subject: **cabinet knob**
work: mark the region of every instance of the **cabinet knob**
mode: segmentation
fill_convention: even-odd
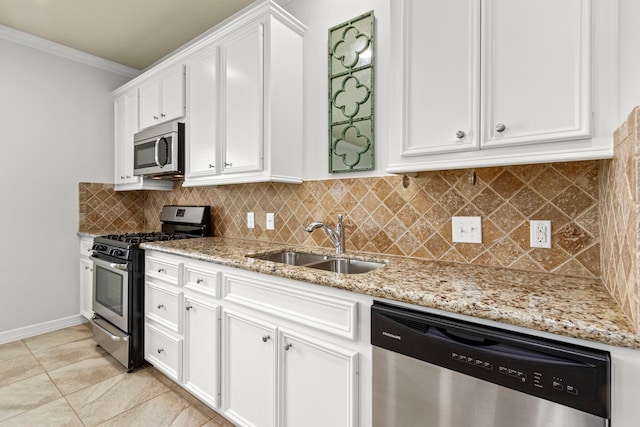
[[[224,166],[227,167],[231,167],[234,165],[230,162],[224,162]]]
[[[456,138],[459,139],[463,139],[466,135],[464,131],[460,130],[456,132]]]
[[[263,343],[264,342],[267,342],[271,337],[268,335],[264,335],[262,338]]]
[[[158,354],[162,354],[160,353],[164,352],[164,349],[162,348],[158,348],[160,349],[157,349]]]
[[[164,305],[163,304],[159,304],[158,303],[157,308],[160,309],[164,308]]]
[[[163,273],[165,270],[162,268],[158,268],[160,269],[157,269],[158,274],[159,273]]]
[[[215,167],[215,165],[211,164],[209,164],[208,167],[212,169],[216,168]]]
[[[125,176],[120,176],[120,179],[125,179]]]
[[[505,131],[506,127],[504,124],[500,123],[501,124],[497,124],[495,130],[497,131],[495,132],[501,133]]]
[[[188,311],[194,307],[190,305],[189,305],[185,307],[187,311]]]
[[[200,278],[199,277],[196,281],[197,284],[203,283],[204,281],[204,279]]]
[[[129,179],[132,177],[130,175],[126,175],[126,178]]]
[[[159,117],[154,115],[154,117],[153,115],[154,120],[158,120],[159,118]]]
[[[167,116],[166,115],[165,113],[161,113],[161,117],[163,118]]]
[[[293,345],[289,343],[284,346],[285,351],[288,351],[292,346]]]

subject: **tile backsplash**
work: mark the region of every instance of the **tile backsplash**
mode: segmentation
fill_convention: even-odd
[[[345,216],[346,250],[403,255],[425,259],[451,261],[589,277],[600,277],[600,243],[598,201],[598,161],[588,161],[476,169],[475,186],[470,181],[471,170],[456,170],[420,173],[413,177],[394,176],[307,181],[300,185],[268,183],[183,188],[177,182],[172,192],[137,192],[115,193],[102,184],[81,184],[86,202],[81,201],[81,231],[112,226],[115,231],[133,231],[142,224],[138,213],[128,208],[140,206],[140,199],[144,200],[143,229],[156,230],[160,228],[159,215],[161,206],[167,204],[195,204],[212,206],[215,236],[262,240],[301,245],[333,247],[323,231],[318,230],[309,235],[303,227],[314,220],[334,224],[340,212]],[[451,243],[451,217],[455,215],[482,216],[483,244]],[[531,219],[552,220],[552,249],[533,249],[529,247],[529,223]],[[276,231],[265,230],[266,212],[275,212]],[[255,212],[256,228],[246,229],[246,212]]]
[[[640,285],[638,281],[640,277],[638,257],[640,253],[640,227],[638,223],[640,203],[640,111],[637,107],[632,111],[627,120],[614,134],[614,159],[601,161],[600,170],[600,209],[602,237],[602,281],[630,320],[636,331],[640,331]]]

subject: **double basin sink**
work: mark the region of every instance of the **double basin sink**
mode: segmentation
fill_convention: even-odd
[[[332,256],[296,251],[281,251],[255,256],[251,256],[251,258],[291,265],[311,268],[338,273],[349,274],[359,274],[368,272],[384,266],[384,263]]]

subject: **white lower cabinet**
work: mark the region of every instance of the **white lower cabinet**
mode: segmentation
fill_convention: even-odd
[[[93,237],[80,237],[80,244],[79,276],[80,286],[80,314],[89,320],[93,315],[92,303],[93,297],[93,263],[90,257],[92,250]]]
[[[241,313],[225,310],[223,314],[223,354],[222,358],[223,406],[224,415],[236,423],[243,426],[259,426],[269,427],[276,426],[276,411],[277,331],[276,326]]]
[[[213,409],[217,409],[237,426],[283,427],[308,426],[354,427],[370,425],[370,390],[369,297],[300,282],[148,250],[146,254],[145,309],[145,359]]]
[[[222,359],[224,415],[241,426],[357,426],[357,372],[358,352],[340,347],[305,333],[281,328],[270,322],[233,310],[226,310],[223,316],[223,355]]]
[[[181,258],[148,251],[145,260],[145,359],[157,369],[179,384],[205,403],[215,409],[219,408],[219,344],[220,306],[215,300],[214,282],[218,276],[218,272],[202,272],[200,268],[196,268]],[[194,288],[203,291],[197,293]]]
[[[279,426],[290,426],[322,427],[327,426],[356,426],[358,417],[357,405],[358,391],[357,373],[358,369],[358,353],[297,332],[282,330],[279,335],[280,351],[281,403],[280,407],[281,419]]]
[[[184,329],[184,360],[183,383],[184,387],[213,408],[219,408],[219,376],[218,372],[219,362],[219,331],[220,307],[202,296],[186,294],[184,301],[185,316]]]

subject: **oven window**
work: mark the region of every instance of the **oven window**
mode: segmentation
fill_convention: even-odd
[[[112,271],[96,265],[96,282],[95,286],[96,290],[95,301],[122,317],[123,314],[123,276]]]

